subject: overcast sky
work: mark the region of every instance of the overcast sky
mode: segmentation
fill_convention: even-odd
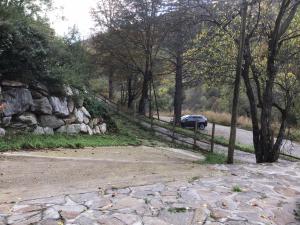
[[[51,11],[50,17],[51,25],[56,31],[58,35],[63,35],[68,33],[68,28],[73,26],[73,24],[77,26],[82,36],[86,38],[92,33],[91,28],[93,28],[94,24],[90,14],[91,8],[96,6],[96,0],[54,0],[54,5],[56,9],[52,13]],[[62,21],[62,15],[65,18]]]

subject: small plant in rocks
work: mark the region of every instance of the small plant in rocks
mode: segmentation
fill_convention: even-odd
[[[242,192],[242,189],[238,186],[237,185],[233,187],[232,190],[234,192]]]

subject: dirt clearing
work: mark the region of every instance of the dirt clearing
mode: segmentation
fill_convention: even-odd
[[[196,177],[207,177],[221,175],[221,172],[212,169],[208,166],[196,164],[195,161],[204,158],[201,154],[193,153],[181,150],[164,148],[136,147],[110,147],[108,148],[91,148],[74,150],[64,149],[60,149],[52,151],[16,152],[0,154],[0,204],[4,203],[17,202],[23,200],[57,195],[67,193],[76,193],[99,190],[114,187],[124,187],[134,185],[142,185],[160,182],[164,182],[180,180],[190,180]]]

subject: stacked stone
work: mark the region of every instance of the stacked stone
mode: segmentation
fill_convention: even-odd
[[[17,132],[32,132],[37,135],[51,135],[55,133],[78,134],[80,133],[92,135],[98,135],[106,133],[107,128],[102,118],[92,118],[90,114],[83,105],[83,100],[78,97],[78,91],[66,86],[64,87],[63,96],[58,97],[51,95],[47,87],[41,83],[37,83],[29,85],[16,81],[11,81],[5,80],[1,82],[1,92],[3,104],[3,108],[0,120],[1,124],[0,135],[5,135],[5,129],[10,129]]]

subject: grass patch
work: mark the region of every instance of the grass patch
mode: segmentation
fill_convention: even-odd
[[[234,186],[232,189],[233,192],[242,192],[242,189],[238,186]]]
[[[118,129],[115,133],[109,133],[105,135],[98,136],[98,135],[91,136],[87,135],[77,135],[73,136],[61,134],[38,136],[29,133],[27,134],[8,134],[4,137],[0,139],[0,152],[12,150],[33,150],[44,149],[67,148],[78,149],[86,147],[123,146],[136,146],[141,145],[153,147],[157,146],[162,147],[170,147],[188,149],[188,148],[175,143],[169,142],[158,136],[156,136],[154,132],[119,115],[115,114],[110,115]]]
[[[204,162],[203,160],[196,161],[196,163],[203,164],[224,164],[226,163],[226,159],[227,159],[225,155],[216,153],[207,153],[206,155],[205,153],[205,158]]]
[[[245,152],[254,153],[254,147],[251,145],[247,145],[239,143],[236,143],[235,148],[235,149],[240,150]],[[218,136],[216,137],[215,138],[215,143],[218,144],[228,147],[229,145],[229,140],[223,137],[219,136]]]
[[[0,151],[17,150],[22,150],[31,149],[29,150],[41,149],[68,148],[77,149],[87,147],[92,147],[115,146],[119,146],[140,145],[141,143],[136,137],[119,133],[121,134],[110,134],[99,136],[80,135],[72,136],[57,134],[50,136],[38,136],[30,134],[18,135],[9,135],[0,139]]]
[[[201,178],[198,176],[194,176],[196,177],[192,177],[189,181],[189,183],[191,183]]]

